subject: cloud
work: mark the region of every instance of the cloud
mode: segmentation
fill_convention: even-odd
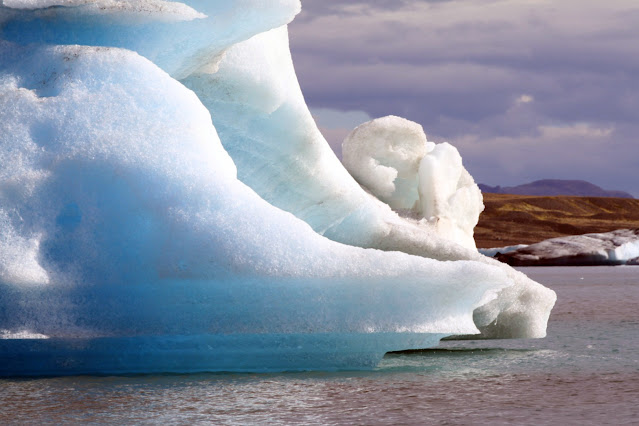
[[[353,129],[363,123],[372,119],[365,111],[344,111],[322,108],[319,108],[310,110],[320,130],[335,153],[341,160],[342,154],[342,142]]]
[[[503,185],[498,174],[487,167],[491,156],[520,158],[509,151],[534,152],[547,142],[555,145],[552,152],[569,155],[567,147],[579,150],[578,140],[598,140],[600,152],[614,146],[614,150],[598,157],[606,163],[592,169],[587,178],[594,182],[611,181],[612,187],[639,194],[638,168],[630,175],[629,153],[636,153],[635,123],[639,123],[639,37],[639,3],[623,0],[565,0],[558,2],[549,0],[361,1],[346,2],[331,0],[316,2],[303,0],[303,12],[290,26],[292,51],[301,85],[310,107],[362,111],[373,117],[396,114],[423,124],[430,139],[457,141],[473,139],[481,149],[468,150],[464,160],[470,169],[476,164],[476,179]],[[503,175],[502,179],[519,179],[512,184],[522,183],[534,174],[564,175],[568,178],[582,176],[590,160],[580,155],[563,163],[534,154],[539,173],[533,173],[534,165],[522,166]],[[594,137],[574,134],[579,130],[610,132]]]
[[[531,96],[526,94],[523,94],[517,98],[516,101],[517,104],[522,104],[529,103],[534,101],[534,97]]]
[[[624,131],[639,132],[639,126],[629,129],[621,129],[606,127],[595,127],[586,123],[575,123],[571,125],[540,126],[532,132],[518,137],[506,137],[484,138],[475,134],[469,134],[459,137],[456,143],[471,174],[483,176],[485,182],[492,184],[513,185],[544,178],[573,179],[587,180],[606,188],[615,189],[633,188],[639,168],[639,146],[625,144]]]

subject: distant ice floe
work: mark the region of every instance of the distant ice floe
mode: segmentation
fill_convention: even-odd
[[[639,255],[639,229],[622,229],[617,231],[563,237],[550,239],[499,255],[498,259],[514,266],[568,266],[637,264],[637,259]]]
[[[135,19],[115,13],[97,14],[77,2],[62,5],[14,0],[0,7],[0,289],[0,375],[204,371],[263,371],[372,368],[387,351],[434,346],[443,336],[476,334],[483,338],[543,337],[556,294],[515,270],[450,239],[451,231],[399,214],[363,188],[343,168],[313,122],[298,85],[288,47],[287,23],[300,11],[299,1],[223,0],[184,1],[199,15],[193,20]],[[427,145],[417,171],[418,210],[455,223],[477,220],[461,202],[463,213],[453,212],[458,189],[473,186],[454,147]],[[86,2],[93,8],[107,4],[177,6],[171,2],[102,2]]]
[[[499,253],[503,254],[512,252],[516,250],[524,248],[529,246],[526,244],[516,244],[518,245],[513,245],[501,247],[489,248],[481,248],[477,250],[484,255],[490,257],[495,257]]]
[[[36,340],[47,339],[50,337],[45,335],[31,332],[26,330],[16,331],[13,332],[8,330],[0,329],[0,340]]]

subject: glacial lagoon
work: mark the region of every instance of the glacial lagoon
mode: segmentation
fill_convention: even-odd
[[[636,307],[639,302],[639,270],[635,267],[539,267],[521,269],[529,276],[557,291],[558,300],[550,318],[547,338],[534,340],[446,341],[434,349],[386,355],[378,367],[372,371],[306,372],[267,374],[229,374],[86,376],[0,380],[0,422],[4,424],[33,423],[54,424],[64,422],[129,423],[150,423],[277,424],[364,424],[383,423],[422,424],[429,423],[456,424],[629,424],[635,422],[639,412],[639,316]]]

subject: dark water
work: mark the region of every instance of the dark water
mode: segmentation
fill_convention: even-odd
[[[309,424],[639,424],[639,266],[638,267],[524,268],[526,274],[554,289],[558,295],[558,301],[550,320],[547,339],[537,340],[512,340],[477,342],[443,342],[438,349],[387,355],[376,370],[368,372],[263,374],[160,375],[124,377],[75,377],[40,379],[0,380],[0,424],[118,423]]]

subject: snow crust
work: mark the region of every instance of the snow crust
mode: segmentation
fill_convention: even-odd
[[[316,127],[305,104],[294,73],[285,24],[300,10],[298,1],[211,1],[184,2],[207,17],[184,22],[118,20],[117,14],[95,16],[79,6],[21,10],[0,7],[0,259],[0,328],[5,336],[0,343],[0,374],[228,370],[263,370],[372,367],[386,351],[432,346],[443,336],[482,333],[482,337],[542,337],[555,294],[508,267],[445,238],[437,229],[398,215],[389,206],[363,190],[338,161]],[[442,157],[426,167],[438,180],[437,161],[449,164],[451,149],[444,147]],[[147,361],[139,359],[140,347],[149,354]]]

